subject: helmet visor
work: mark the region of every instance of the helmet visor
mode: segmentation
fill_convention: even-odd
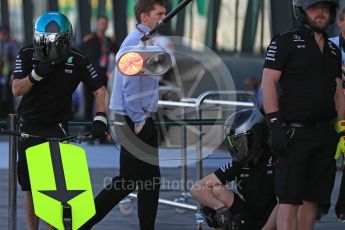
[[[232,157],[235,161],[241,161],[245,160],[248,154],[249,147],[250,141],[248,138],[248,133],[244,134],[236,135],[228,135],[227,138],[227,146]]]
[[[65,59],[67,54],[70,47],[70,34],[68,33],[45,33],[35,32],[33,38],[33,42],[35,50],[35,51],[40,58],[41,59],[54,63],[57,63]]]

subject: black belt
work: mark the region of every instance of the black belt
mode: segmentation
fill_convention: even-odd
[[[315,122],[282,122],[282,126],[287,127],[299,128],[306,127],[315,127],[315,128],[328,126],[332,125],[332,127],[335,123],[334,119],[329,121]]]

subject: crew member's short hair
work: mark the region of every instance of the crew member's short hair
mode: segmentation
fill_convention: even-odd
[[[154,9],[154,5],[156,5],[157,4],[165,7],[165,2],[162,0],[138,0],[135,5],[134,8],[135,16],[137,23],[141,23],[141,14],[144,13],[148,13]]]

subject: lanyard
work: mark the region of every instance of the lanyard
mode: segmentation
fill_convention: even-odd
[[[146,33],[144,30],[139,27],[139,24],[136,24],[136,29],[143,35],[147,34]],[[153,44],[154,42],[153,38],[151,38],[151,40],[150,38],[148,42],[147,40],[147,44],[153,45],[155,44]]]
[[[141,33],[144,35],[146,34],[144,30],[142,30],[139,26],[139,24],[136,24],[136,29]]]

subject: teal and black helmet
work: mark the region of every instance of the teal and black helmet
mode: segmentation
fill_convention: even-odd
[[[33,45],[36,53],[41,60],[49,61],[50,63],[54,64],[62,62],[66,60],[71,44],[71,39],[73,35],[72,27],[70,22],[66,16],[63,13],[51,11],[43,14],[37,20],[34,27],[33,36]]]

